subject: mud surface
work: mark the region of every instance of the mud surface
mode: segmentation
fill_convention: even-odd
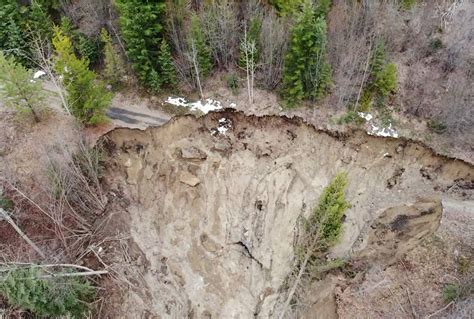
[[[159,317],[231,318],[272,317],[285,280],[293,264],[293,247],[299,216],[308,216],[316,204],[323,189],[338,171],[347,171],[349,180],[346,195],[352,206],[345,217],[343,237],[330,255],[347,257],[367,252],[375,260],[402,255],[438,227],[443,201],[449,199],[451,205],[473,200],[473,166],[464,162],[437,155],[428,147],[403,139],[377,138],[358,131],[343,135],[319,131],[297,119],[246,116],[238,112],[223,111],[198,118],[187,116],[176,118],[161,127],[144,130],[116,129],[104,136],[111,157],[107,162],[105,182],[111,194],[107,226],[103,231],[126,233],[127,247],[120,262],[128,267],[121,273],[130,284],[125,293],[117,291],[115,308],[107,310],[117,317],[138,318],[146,315],[152,318]],[[111,245],[106,250],[120,249]]]

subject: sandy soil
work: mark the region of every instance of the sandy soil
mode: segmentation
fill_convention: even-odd
[[[371,137],[359,131],[346,135],[318,131],[300,121],[276,117],[247,117],[240,113],[223,112],[210,114],[197,120],[191,116],[174,119],[160,128],[145,130],[117,129],[107,134],[112,157],[108,162],[106,183],[116,199],[110,203],[109,213],[118,221],[129,248],[119,264],[127,264],[126,270],[116,269],[120,276],[133,284],[126,295],[120,294],[114,296],[122,306],[107,310],[114,316],[138,317],[145,314],[166,317],[192,315],[198,317],[274,317],[280,289],[291,267],[293,255],[293,244],[298,216],[307,216],[315,205],[323,188],[337,171],[343,170],[349,173],[347,196],[353,207],[347,212],[344,234],[340,244],[332,251],[332,256],[350,256],[366,249],[371,228],[375,219],[387,209],[406,216],[405,209],[427,197],[447,198],[455,206],[473,198],[472,188],[462,189],[462,182],[473,179],[474,170],[471,165],[438,155],[421,144],[402,139],[386,139]],[[399,237],[401,256],[404,247],[417,247],[417,242],[434,231],[438,218],[427,224],[423,222],[415,223],[407,238]],[[104,259],[117,257],[117,245],[104,246]],[[115,232],[116,228],[112,222],[104,232]],[[392,239],[386,243],[393,249]]]

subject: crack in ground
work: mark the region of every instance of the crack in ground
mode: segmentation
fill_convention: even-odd
[[[246,244],[241,241],[236,242],[232,243],[234,245],[238,245],[244,248],[244,255],[249,258],[253,260],[258,263],[258,264],[262,269],[264,268],[262,263],[253,256]]]

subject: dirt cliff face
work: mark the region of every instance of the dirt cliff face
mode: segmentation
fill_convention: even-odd
[[[298,217],[310,215],[323,189],[338,171],[347,171],[349,182],[346,194],[352,206],[347,212],[341,242],[331,251],[331,256],[365,255],[383,262],[416,246],[420,239],[437,228],[442,210],[441,199],[472,200],[474,168],[466,163],[437,155],[423,145],[402,139],[378,138],[356,131],[344,136],[317,130],[297,119],[246,116],[241,113],[224,111],[197,118],[190,116],[175,118],[162,127],[144,130],[117,129],[107,134],[105,139],[111,157],[107,164],[105,182],[114,196],[110,200],[108,226],[111,232],[120,223],[120,230],[129,234],[127,245],[129,249],[120,262],[129,266],[122,274],[130,284],[127,293],[120,295],[120,305],[114,311],[131,319],[147,314],[159,317],[193,316],[197,318],[224,317],[228,318],[273,317],[275,313],[284,282],[293,264],[293,249]]]

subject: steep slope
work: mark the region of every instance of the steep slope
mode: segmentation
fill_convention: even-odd
[[[130,284],[126,294],[116,293],[121,306],[108,310],[117,315],[133,318],[146,314],[162,317],[263,317],[274,316],[285,280],[292,267],[294,238],[298,231],[297,222],[300,216],[308,216],[317,203],[322,190],[338,171],[347,171],[349,180],[346,196],[352,205],[344,221],[344,236],[332,252],[331,256],[370,255],[385,264],[386,254],[401,255],[418,244],[421,238],[437,229],[441,213],[441,201],[448,197],[457,202],[473,199],[472,181],[474,169],[470,164],[438,155],[423,145],[402,139],[372,137],[360,131],[342,135],[317,130],[297,119],[247,116],[241,113],[224,111],[197,118],[190,116],[178,117],[161,127],[144,130],[116,129],[103,137],[110,155],[107,165],[105,182],[112,193],[107,222],[104,232],[115,233],[119,230],[129,235],[123,259],[115,262],[126,264],[126,270],[118,270]],[[373,237],[384,233],[382,244]],[[105,249],[111,252],[121,247],[112,245]],[[386,249],[371,249],[377,243]]]

